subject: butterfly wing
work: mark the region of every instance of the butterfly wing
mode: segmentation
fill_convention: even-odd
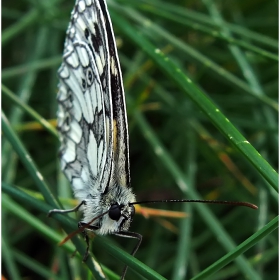
[[[105,2],[101,1],[77,0],[71,15],[71,21],[68,28],[63,57],[63,62],[58,72],[60,80],[58,98],[59,105],[58,112],[58,128],[60,132],[61,145],[60,154],[62,169],[66,176],[71,182],[76,197],[82,200],[91,197],[95,192],[103,193],[117,183],[124,187],[130,187],[128,148],[128,136],[124,94],[119,63],[111,23]]]
[[[116,165],[117,181],[118,185],[125,187],[130,187],[130,177],[129,154],[129,141],[128,134],[127,115],[126,111],[124,90],[122,81],[122,77],[120,65],[117,53],[116,43],[115,42],[112,25],[107,8],[105,1],[100,1],[101,10],[102,10],[105,21],[109,50],[109,56],[111,60],[109,69],[110,73],[110,86],[112,99],[113,109],[113,133],[114,131],[113,140],[114,147],[113,149],[114,161]]]

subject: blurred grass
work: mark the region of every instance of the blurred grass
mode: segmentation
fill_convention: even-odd
[[[193,205],[159,205],[158,208],[187,211],[191,217],[182,220],[168,219],[178,230],[178,235],[168,230],[156,219],[145,219],[137,215],[130,229],[143,234],[143,243],[134,259],[120,249],[130,252],[134,245],[133,241],[122,240],[116,237],[95,238],[91,250],[109,279],[117,279],[122,270],[124,261],[130,265],[126,279],[142,279],[141,274],[150,279],[276,279],[278,272],[278,241],[276,229],[278,225],[278,175],[274,170],[278,170],[278,63],[277,50],[278,18],[276,2],[263,0],[253,1],[144,1],[112,0],[108,2],[117,39],[126,93],[129,124],[132,186],[139,200],[157,199],[196,198],[249,201],[260,206],[257,211],[240,207]],[[2,254],[3,258],[2,273],[7,279],[76,279],[102,278],[94,269],[96,262],[91,258],[85,266],[80,259],[85,247],[83,240],[74,237],[73,242],[80,253],[71,258],[74,246],[70,243],[58,248],[61,225],[66,231],[75,229],[77,217],[70,219],[58,216],[48,219],[45,213],[57,204],[57,198],[72,198],[71,188],[61,173],[57,158],[58,142],[55,130],[45,121],[54,119],[56,114],[57,70],[60,63],[65,33],[74,1],[20,1],[12,0],[2,5],[2,111]],[[35,193],[39,190],[43,194],[44,202]],[[43,126],[34,128],[34,120]]]

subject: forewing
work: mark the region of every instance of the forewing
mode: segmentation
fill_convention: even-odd
[[[113,151],[113,115],[112,94],[110,89],[111,85],[110,54],[109,49],[108,38],[104,15],[98,1],[84,1],[78,0],[71,15],[71,21],[68,28],[63,57],[63,62],[59,70],[59,76],[60,80],[58,98],[59,103],[58,114],[58,128],[60,132],[61,140],[61,146],[60,153],[62,169],[72,184],[76,198],[84,199],[92,195],[97,191],[102,193],[111,183],[113,176],[114,160]]]
[[[59,103],[58,116],[58,126],[61,137],[61,160],[62,168],[67,177],[72,183],[76,197],[83,199],[94,194],[95,190],[102,193],[115,184],[125,187],[130,187],[130,182],[128,148],[128,135],[125,102],[121,73],[114,36],[110,19],[106,5],[104,1],[77,0],[71,16],[71,21],[68,28],[62,64],[59,73],[60,81],[58,99]]]

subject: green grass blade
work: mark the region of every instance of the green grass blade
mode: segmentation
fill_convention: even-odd
[[[113,256],[117,259],[122,261],[126,264],[132,269],[134,270],[147,279],[152,280],[163,280],[167,279],[160,275],[155,271],[150,268],[129,254],[115,246],[109,242],[106,241],[98,236],[96,236],[96,242],[100,243],[100,245],[104,248]]]
[[[26,104],[21,101],[15,94],[4,85],[2,85],[2,91],[4,94],[6,96],[13,102],[16,104],[28,114],[33,118],[39,122],[43,127],[53,135],[57,137],[58,137],[58,134],[55,128],[46,120],[39,115],[36,111]]]
[[[254,167],[273,187],[278,192],[278,174],[245,138],[240,133],[221,112],[191,80],[185,73],[183,73],[179,67],[158,49],[154,46],[139,32],[136,33],[134,29],[130,26],[128,22],[120,18],[117,23],[121,27],[123,31],[132,41],[138,45],[145,51],[170,79],[172,79],[176,84],[208,117],[211,121],[234,147],[241,152],[241,153]]]
[[[121,2],[129,3],[129,5],[137,6],[140,9],[154,14],[159,16],[163,16],[168,19],[179,22],[184,22],[185,19],[189,20],[193,23],[190,26],[186,25],[184,26],[189,27],[196,29],[196,25],[199,24],[206,26],[210,26],[213,28],[217,28],[217,31],[219,31],[221,26],[214,21],[210,16],[185,7],[182,10],[182,7],[172,3],[168,3],[165,1],[159,1],[155,0],[151,2],[152,1],[147,0],[143,0],[135,2],[129,2],[125,0],[120,1]],[[255,41],[256,43],[271,47],[278,50],[278,41],[273,38],[263,35],[265,34],[258,33],[248,29],[243,26],[227,22],[225,22],[224,26],[233,32],[237,34],[242,36],[242,38],[249,39]],[[216,36],[213,33],[212,36]]]
[[[29,172],[30,176],[32,177],[40,191],[43,195],[45,200],[54,208],[59,208],[58,204],[50,191],[43,177],[39,171],[35,164],[32,160],[29,154],[24,147],[19,139],[13,131],[6,118],[2,111],[2,127],[4,134],[10,142],[23,164]],[[103,279],[95,269],[91,259],[88,257],[87,265],[92,268],[92,271],[97,279]],[[81,243],[76,241],[75,246],[79,252],[85,252],[84,246],[81,246]],[[68,233],[72,232],[68,227]]]
[[[274,109],[278,111],[278,104],[268,97],[266,96],[259,95],[258,92],[251,88],[243,81],[221,67],[216,63],[211,60],[206,56],[202,54],[195,49],[188,45],[167,32],[162,28],[154,24],[137,12],[131,9],[126,9],[118,7],[118,10],[123,12],[127,16],[135,21],[139,24],[143,25],[144,30],[149,34],[150,31],[152,31],[151,37],[160,35],[164,38],[168,40],[170,44],[185,52],[187,56],[190,56],[201,63],[203,66],[208,68],[212,70],[222,78],[227,80],[234,85],[248,93],[262,102],[270,106]],[[122,19],[118,19],[117,22]]]
[[[2,183],[2,187],[3,191],[12,196],[22,201],[24,205],[30,205],[34,207],[44,213],[48,213],[49,210],[54,208],[53,207],[35,199],[29,195],[18,189],[6,183]],[[9,211],[16,211],[15,213],[23,219],[25,219],[29,222],[36,226],[38,230],[42,229],[42,233],[48,233],[48,237],[56,241],[56,244],[62,240],[60,238],[52,229],[46,228],[40,220],[36,219],[26,212],[18,205]],[[62,215],[54,215],[53,219],[54,218],[58,220],[63,225],[65,230],[68,234],[72,232],[77,229],[76,223],[72,218],[72,221],[69,217]],[[89,268],[90,270],[97,280],[106,279],[101,275],[96,267],[96,261],[92,258],[89,257],[85,263]],[[85,252],[85,242],[78,239],[75,235],[72,240],[77,250],[80,254],[80,256],[83,256]],[[66,245],[66,248],[72,250],[73,246]],[[12,204],[10,203],[6,202],[5,206],[8,207]]]
[[[213,206],[205,207],[192,204],[161,204],[153,207],[187,212],[187,219],[181,219],[136,215],[130,229],[143,235],[143,242],[135,256],[141,263],[122,253],[122,262],[114,258],[98,241],[93,243],[91,254],[96,254],[107,279],[119,279],[124,263],[130,262],[134,269],[128,268],[126,280],[142,278],[141,274],[147,273],[148,277],[163,277],[167,279],[190,279],[210,269],[209,279],[276,279],[278,274],[278,231],[265,232],[246,254],[238,250],[239,258],[232,254],[249,237],[267,225],[278,213],[277,174],[263,161],[262,157],[275,169],[279,165],[278,152],[278,63],[278,16],[276,2],[264,0],[256,1],[221,1],[215,13],[201,1],[180,1],[174,2],[162,0],[106,0],[112,20],[124,81],[127,104],[130,150],[130,168],[133,191],[139,200],[194,198],[245,201],[253,202],[260,207],[257,212],[241,207]],[[60,170],[58,158],[59,143],[55,134],[30,123],[34,118],[47,120],[56,118],[57,68],[61,62],[65,35],[74,1],[57,0],[43,1],[26,1],[12,0],[3,2],[2,13],[3,36],[2,65],[2,78],[5,91],[10,93],[10,98],[3,93],[2,108],[4,113],[2,136],[2,198],[4,207],[2,212],[3,254],[2,276],[8,279],[18,279],[24,277],[51,278],[55,267],[57,279],[99,279],[96,259],[89,259],[86,265],[80,261],[86,249],[80,234],[71,240],[78,252],[74,258],[69,257],[74,247],[70,241],[71,250],[56,246],[63,230],[67,233],[76,230],[80,212],[65,216],[55,215],[47,220],[46,213],[60,202],[66,209],[75,205],[71,185]],[[105,242],[109,239],[129,253],[135,241],[116,237],[100,238]],[[248,143],[236,148],[245,138],[262,156],[249,147]],[[226,116],[237,130],[232,130],[231,124],[225,126]],[[117,259],[119,249],[110,247]],[[212,8],[216,8],[216,1],[211,1]],[[239,52],[232,52],[231,47],[238,48]],[[33,160],[31,166],[28,162],[29,157]],[[147,265],[151,270],[145,273]]]
[[[33,24],[38,20],[39,14],[38,10],[34,10],[36,9],[30,11],[25,15],[17,22],[2,32],[2,46],[3,46],[20,33],[22,32],[28,27]]]
[[[277,216],[264,227],[250,237],[249,238],[239,245],[233,250],[220,259],[205,270],[194,277],[191,279],[195,280],[206,279],[220,269],[225,266],[231,261],[235,259],[237,255],[238,256],[253,246],[259,241],[265,237],[266,237],[273,231],[278,228],[279,217]]]
[[[187,8],[182,11],[182,8],[177,6],[173,4],[163,3],[165,4],[156,1],[150,2],[149,1],[149,5],[143,5],[142,1],[138,1],[132,4],[132,5],[157,17],[161,17],[169,21],[171,25],[174,22],[182,24],[181,25],[189,30],[193,29],[193,30],[202,32],[209,35],[214,38],[224,41],[232,45],[239,46],[258,55],[277,61],[279,60],[277,54],[273,53],[262,48],[256,46],[243,40],[239,40],[234,38],[234,36],[224,36],[221,31],[221,27],[227,28],[232,31],[236,30],[240,30],[242,34],[246,34],[247,36],[244,38],[248,39],[248,35],[252,39],[253,39],[259,43],[266,43],[270,42],[269,46],[278,47],[278,43],[270,38],[266,36],[262,36],[261,34],[257,34],[243,28],[243,30],[237,26],[231,25],[226,22],[224,22],[222,26],[210,17],[205,15],[188,10]]]
[[[162,279],[166,279],[133,257],[129,254],[121,250],[115,246],[109,243],[103,238],[96,236],[96,241],[107,251],[115,257],[131,267],[133,269],[148,279]],[[11,199],[5,199],[2,203],[3,207],[12,213],[16,215],[28,223],[38,231],[57,243],[62,240],[62,236],[58,234],[52,229],[45,225],[42,221],[35,218],[22,207],[18,204],[14,203]],[[16,188],[6,183],[2,183],[2,187],[3,191],[12,196],[23,201],[24,204],[28,203],[42,212],[46,213],[52,208],[45,203],[39,202],[27,194]],[[62,215],[54,215],[54,218],[59,220],[65,227],[69,228],[69,219]],[[73,247],[67,243],[63,245],[68,251],[72,253],[75,251]],[[74,230],[76,223],[72,220],[71,224],[71,228],[70,232]],[[84,245],[82,252],[86,252],[85,251]],[[74,241],[75,238],[72,238],[73,242],[77,245]]]
[[[41,70],[50,69],[48,68],[58,67],[61,62],[61,56],[51,58],[38,60],[30,63],[13,67],[9,68],[3,69],[2,74],[2,81],[6,80],[7,79],[13,79],[17,76],[20,76],[25,74],[30,71]]]
[[[149,143],[152,147],[155,154],[159,157],[161,161],[165,166],[168,171],[173,177],[179,188],[191,199],[200,199],[200,198],[197,192],[189,187],[182,172],[178,167],[166,150],[162,145],[144,118],[138,110],[134,114],[135,118],[143,133]],[[210,210],[206,205],[200,204],[194,204],[194,206],[198,211],[200,213],[201,217],[206,223],[214,234],[215,236],[219,236],[219,242],[229,251],[234,249],[235,245],[229,236],[222,227],[217,218],[216,219]],[[246,260],[246,259],[240,256],[236,261],[241,269],[245,275],[249,274],[255,279],[259,279],[258,275]]]
[[[42,194],[47,202],[55,208],[59,207],[55,199],[45,181],[42,175],[39,171],[28,152],[25,148],[16,134],[11,127],[4,113],[2,111],[2,126],[3,132],[6,138],[7,138],[18,155],[23,164],[28,171],[30,175],[33,179]]]
[[[45,267],[38,262],[33,259],[32,259],[27,255],[20,252],[16,250],[13,250],[13,254],[15,258],[19,263],[25,267],[29,268],[29,269],[38,273],[38,275],[41,275],[44,279],[48,279],[61,280],[60,276],[55,274],[55,272],[50,272],[48,268]]]
[[[9,275],[12,278],[10,279],[18,280],[22,279],[20,276],[20,274],[16,264],[15,263],[15,259],[12,252],[12,249],[7,242],[6,237],[2,235],[1,242],[2,256],[2,260],[6,267]]]
[[[63,239],[63,235],[59,234],[52,229],[48,226],[41,220],[37,218],[36,218],[21,206],[13,201],[12,199],[6,198],[5,198],[2,202],[3,207],[11,213],[15,215],[30,225],[34,229],[45,236],[50,240],[54,241],[58,243]],[[70,253],[74,253],[75,249],[73,245],[69,243],[67,243],[64,245]],[[45,216],[45,220],[49,219],[47,218],[49,217]],[[40,205],[41,210],[43,205]],[[46,208],[45,205],[44,208]]]

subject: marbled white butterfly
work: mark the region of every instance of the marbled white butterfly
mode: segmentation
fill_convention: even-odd
[[[65,210],[54,209],[48,214],[57,213],[68,213],[73,211],[82,210],[84,215],[82,221],[78,224],[86,230],[92,230],[99,235],[110,234],[139,239],[132,253],[133,256],[141,244],[142,235],[128,231],[135,211],[133,204],[161,202],[190,202],[219,203],[248,206],[254,208],[250,203],[191,200],[155,201],[148,201],[136,202],[135,197],[131,189],[129,163],[128,130],[124,92],[119,61],[110,17],[104,0],[76,0],[67,32],[63,55],[63,62],[58,72],[59,76],[58,111],[58,127],[61,143],[60,154],[61,168],[73,187],[74,195],[81,203],[73,209]],[[88,247],[84,258],[88,256]],[[121,278],[124,279],[126,268]]]

